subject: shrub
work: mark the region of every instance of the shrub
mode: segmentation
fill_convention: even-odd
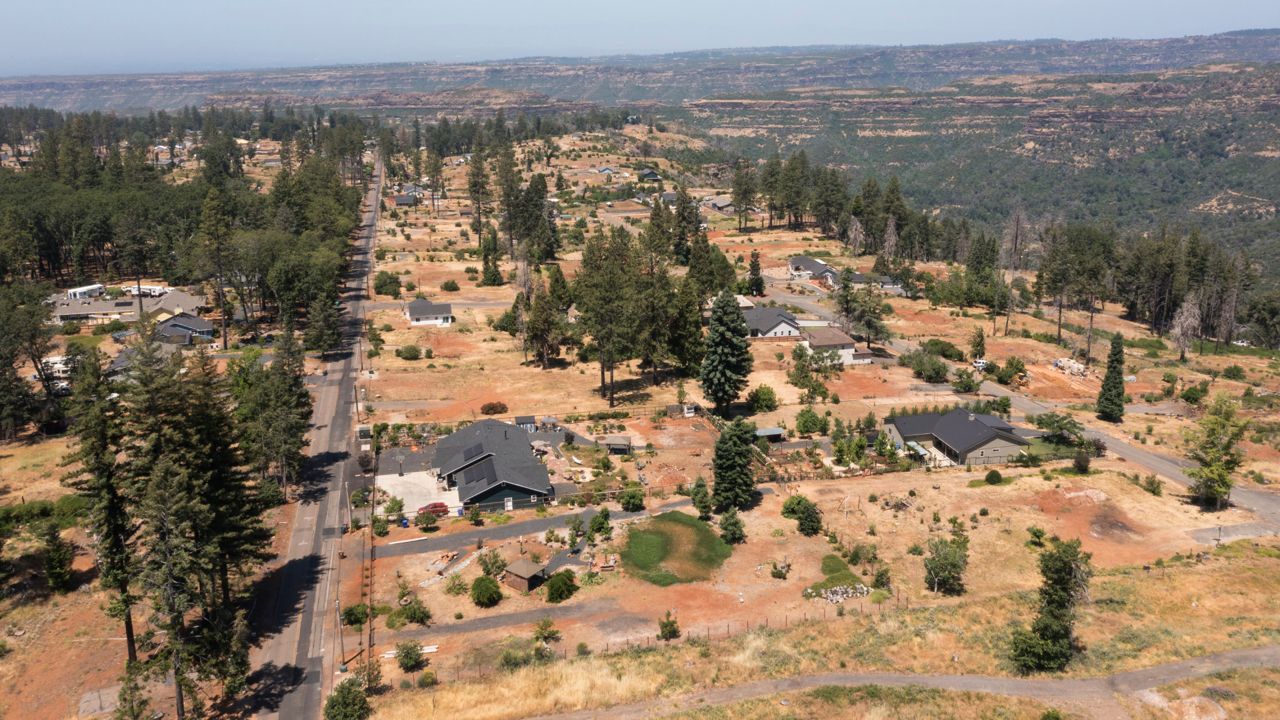
[[[504,402],[498,401],[484,403],[481,407],[481,414],[488,415],[496,415],[508,413],[508,407]]]
[[[490,577],[495,578],[502,574],[507,568],[507,563],[498,553],[494,548],[480,554],[478,558],[478,562],[484,575]]]
[[[424,671],[418,678],[416,684],[418,688],[423,689],[434,687],[438,682],[436,674],[432,671]]]
[[[575,577],[572,571],[567,569],[555,573],[549,578],[546,584],[547,592],[547,601],[553,603],[559,603],[571,598],[578,588],[575,582]]]
[[[434,514],[430,512],[419,512],[415,517],[413,522],[416,527],[425,533],[433,531],[438,526],[438,520]]]
[[[965,369],[961,369],[956,372],[953,379],[952,384],[953,389],[958,393],[976,393],[980,388],[981,384],[981,380],[975,376],[972,371]]]
[[[985,475],[985,482],[990,485],[998,485],[1002,483],[1003,479],[1001,474],[998,470],[992,469]]]
[[[441,287],[442,291],[451,292],[455,292],[459,291],[459,287],[458,283],[454,280],[450,279],[442,283]]]
[[[324,709],[324,720],[365,720],[371,716],[373,711],[362,686],[361,677],[351,677],[344,680],[336,686],[325,702]]]
[[[1239,365],[1234,364],[1225,368],[1222,372],[1222,377],[1226,379],[1238,381],[1243,381],[1246,377],[1244,369]]]
[[[679,628],[678,622],[672,615],[669,609],[664,618],[659,621],[659,630],[657,636],[658,640],[667,641],[677,639],[681,636],[681,632]]]
[[[398,348],[395,352],[396,356],[408,361],[415,361],[420,359],[422,354],[419,347],[411,344]]]
[[[369,606],[364,603],[354,604],[342,609],[341,616],[344,624],[351,626],[359,627],[368,619],[369,613]]]
[[[618,499],[623,510],[627,512],[638,512],[644,509],[645,505],[644,493],[641,487],[633,485],[625,489],[619,494]]]
[[[60,329],[60,333],[67,336],[79,334],[81,327],[80,323],[73,321],[66,321],[61,324]]]
[[[727,544],[736,544],[744,542],[746,538],[744,526],[735,508],[729,508],[720,518],[721,537]]]
[[[887,590],[891,588],[891,573],[889,567],[881,567],[876,570],[874,577],[872,587],[878,589],[883,589]]]
[[[387,271],[379,271],[375,277],[374,284],[374,289],[377,294],[388,295],[394,298],[400,298],[401,284],[398,276]]]
[[[1089,472],[1091,461],[1089,453],[1085,449],[1081,448],[1076,453],[1073,460],[1073,467],[1075,471],[1080,474],[1085,474]]]
[[[936,338],[931,338],[920,345],[923,351],[932,355],[936,355],[955,362],[963,362],[965,358],[964,352],[951,342]]]
[[[496,580],[488,575],[482,575],[473,581],[470,591],[470,598],[475,605],[482,608],[490,608],[496,606],[503,598],[501,590]]]
[[[755,388],[748,394],[747,399],[754,413],[769,412],[778,409],[779,403],[775,390],[767,385],[760,385]]]
[[[415,672],[423,666],[424,660],[421,645],[416,641],[411,640],[401,642],[396,645],[395,652],[396,662],[403,672]]]
[[[446,580],[445,587],[445,592],[449,595],[455,596],[464,594],[468,590],[466,582],[459,573],[455,572],[450,574]]]

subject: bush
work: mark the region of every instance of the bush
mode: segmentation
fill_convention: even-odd
[[[1076,451],[1073,461],[1073,467],[1075,471],[1080,474],[1085,474],[1089,472],[1091,461],[1089,453],[1082,448]]]
[[[494,548],[482,553],[478,557],[478,562],[484,575],[495,579],[507,569],[507,563],[498,553]]]
[[[760,385],[755,388],[748,394],[747,398],[748,402],[752,408],[753,412],[758,413],[769,412],[775,410],[779,407],[779,402],[775,391],[769,385]]]
[[[365,720],[372,716],[372,708],[367,698],[360,677],[350,677],[338,684],[326,700],[324,707],[324,720]]]
[[[395,352],[396,356],[408,361],[416,361],[420,359],[422,355],[421,351],[419,347],[411,344],[398,348]]]
[[[446,580],[445,587],[446,594],[454,596],[461,595],[467,592],[468,588],[466,582],[459,573],[455,572],[450,574]]]
[[[416,527],[425,533],[433,531],[438,526],[438,520],[434,514],[430,512],[419,512],[415,517],[413,522]]]
[[[442,291],[451,292],[455,292],[459,291],[459,286],[457,282],[451,279],[446,281],[442,283],[441,287]]]
[[[672,615],[669,609],[664,618],[659,621],[659,630],[657,636],[658,640],[667,641],[677,639],[682,635],[677,621]]]
[[[619,494],[618,499],[623,510],[627,512],[638,512],[644,509],[645,505],[645,499],[643,490],[639,486],[633,485],[624,490]]]
[[[414,672],[421,668],[424,664],[424,659],[421,646],[417,641],[410,640],[398,643],[395,649],[395,655],[398,666],[405,672]]]
[[[1225,368],[1222,372],[1222,377],[1226,379],[1238,381],[1243,381],[1246,377],[1243,367],[1234,364]]]
[[[416,684],[418,688],[423,689],[431,688],[438,684],[438,680],[436,674],[432,671],[424,671],[418,678]]]
[[[369,606],[363,602],[359,604],[348,606],[342,610],[341,615],[343,623],[350,626],[359,627],[368,619],[369,613]]]
[[[575,577],[572,571],[566,569],[553,574],[546,583],[547,593],[547,601],[553,603],[559,603],[571,598],[578,588],[575,582]]]
[[[990,485],[998,485],[1002,483],[1003,479],[1001,474],[998,470],[992,469],[985,475],[985,482]]]
[[[60,329],[60,334],[70,336],[79,334],[81,327],[80,323],[73,321],[66,321],[61,324]]]
[[[503,598],[501,590],[496,580],[488,575],[482,575],[473,581],[470,591],[470,598],[475,605],[482,608],[490,608],[496,606]]]
[[[124,322],[118,319],[114,319],[107,323],[93,326],[92,334],[98,336],[107,335],[123,331],[128,329],[128,325]]]
[[[481,407],[481,414],[488,415],[496,415],[508,413],[508,407],[504,402],[498,401],[484,403]]]
[[[981,380],[975,376],[972,371],[965,369],[956,371],[952,384],[953,389],[958,393],[976,393],[980,388],[981,384]]]
[[[928,354],[940,356],[948,360],[956,362],[963,362],[965,358],[965,353],[952,343],[941,339],[933,338],[921,343],[921,349]]]
[[[375,277],[374,284],[375,293],[390,296],[394,298],[399,298],[401,290],[401,283],[398,276],[387,271],[379,271]]]

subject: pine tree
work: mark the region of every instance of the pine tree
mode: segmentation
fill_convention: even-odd
[[[719,522],[721,533],[721,537],[727,544],[739,544],[745,541],[746,537],[744,525],[736,509],[730,506],[722,515]]]
[[[595,346],[599,363],[601,397],[609,397],[610,407],[614,404],[613,373],[616,365],[625,360],[629,352],[631,324],[627,320],[632,301],[634,278],[631,268],[631,238],[624,228],[613,228],[607,235],[602,230],[589,237],[584,248],[582,265],[576,279],[574,295],[580,314],[579,323],[590,337]]]
[[[979,359],[985,357],[985,334],[981,326],[977,326],[972,333],[970,343],[970,353],[972,358]]]
[[[765,292],[765,285],[762,273],[760,261],[760,255],[758,250],[752,250],[750,258],[748,280],[748,293],[753,296],[758,297],[764,296]]]
[[[563,312],[556,307],[556,303],[545,289],[540,286],[536,288],[525,331],[525,347],[532,353],[544,370],[548,367],[552,358],[559,356],[564,337],[564,323]]]
[[[743,160],[736,164],[732,185],[732,201],[738,221],[738,227],[740,231],[745,228],[750,212],[750,208],[754,204],[757,191],[755,172],[752,166]]]
[[[1097,414],[1099,419],[1110,422],[1121,422],[1125,413],[1124,396],[1124,370],[1125,359],[1123,335],[1117,333],[1112,336],[1106,371],[1097,400]]]
[[[143,665],[135,660],[130,660],[127,664],[125,673],[121,677],[121,684],[117,699],[117,706],[112,716],[114,720],[148,720],[151,716],[150,703],[141,684],[141,679],[144,675],[145,669]]]
[[[699,519],[705,520],[709,518],[713,509],[713,503],[705,480],[700,475],[696,479],[690,491],[690,499],[693,506],[698,512]]]
[[[77,372],[71,413],[75,420],[72,429],[75,445],[62,464],[76,467],[63,481],[88,502],[88,520],[86,528],[93,539],[100,584],[116,593],[107,612],[123,622],[128,663],[137,662],[137,654],[132,615],[132,608],[136,600],[129,586],[135,563],[134,539],[135,529],[132,517],[132,503],[126,491],[124,470],[119,459],[123,429],[115,389],[102,372],[103,357],[95,349],[83,359]]]
[[[484,227],[485,219],[490,213],[492,201],[492,192],[490,188],[483,150],[478,147],[472,154],[469,162],[467,178],[467,188],[472,203],[473,215],[471,226],[473,232],[477,237],[481,236]],[[514,257],[514,246],[511,253]]]
[[[656,385],[659,365],[666,360],[671,328],[673,289],[668,266],[669,252],[665,238],[651,229],[646,229],[633,245],[635,274],[632,299],[633,305],[629,314],[633,347],[643,364],[649,367],[652,382]]]
[[[732,507],[741,509],[747,507],[753,502],[755,493],[755,481],[752,469],[752,444],[755,428],[739,419],[727,425],[716,443],[713,460],[714,482],[712,492],[713,505],[720,510]]]
[[[57,523],[51,520],[42,524],[37,532],[41,540],[43,553],[44,572],[49,588],[57,593],[64,593],[73,589],[74,581],[72,565],[74,558],[74,546],[61,537]]]
[[[1074,655],[1076,646],[1073,630],[1076,604],[1086,597],[1092,573],[1090,553],[1082,552],[1079,539],[1065,542],[1055,537],[1040,558],[1042,585],[1039,592],[1040,605],[1039,612],[1029,631],[1020,628],[1015,631],[1011,643],[1011,655],[1014,664],[1021,673],[1063,671]]]
[[[692,261],[691,250],[691,241],[698,233],[702,222],[697,206],[684,187],[677,189],[677,195],[672,220],[672,224],[669,241],[669,249],[678,265],[691,265]]]
[[[548,293],[554,307],[560,312],[567,312],[573,304],[572,293],[562,270],[558,264],[551,264],[545,267],[548,280]]]
[[[1237,404],[1223,395],[1214,399],[1194,431],[1188,433],[1189,455],[1198,465],[1186,472],[1194,480],[1191,490],[1192,496],[1205,506],[1220,510],[1226,505],[1234,485],[1234,474],[1243,461],[1243,454],[1238,445],[1248,429],[1248,422],[1237,418]]]
[[[706,342],[706,352],[701,366],[700,379],[704,394],[714,405],[717,412],[723,415],[746,387],[753,363],[747,338],[748,332],[745,319],[732,294],[726,290],[719,295],[713,303]]]
[[[695,283],[687,277],[681,283],[675,298],[668,336],[669,354],[684,372],[691,372],[701,364],[705,349],[705,345],[702,326],[702,298]]]
[[[326,354],[339,348],[341,342],[340,321],[340,312],[336,302],[337,298],[330,291],[318,294],[309,307],[305,340],[308,348],[319,351],[323,360]]]

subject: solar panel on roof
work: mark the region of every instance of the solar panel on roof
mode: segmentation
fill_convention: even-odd
[[[464,461],[469,461],[484,453],[484,447],[480,444],[475,444],[464,449],[463,456]]]

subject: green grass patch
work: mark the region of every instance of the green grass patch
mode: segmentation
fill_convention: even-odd
[[[620,555],[626,569],[634,576],[660,586],[705,580],[732,554],[732,547],[723,541],[709,524],[685,513],[671,511],[655,517],[645,524],[632,527]]]
[[[828,554],[823,557],[821,563],[821,570],[823,574],[828,576],[842,572],[850,572],[849,566],[840,556],[833,554]]]
[[[854,587],[862,581],[855,575],[849,565],[839,555],[829,554],[822,558],[821,569],[826,578],[810,586],[808,590],[814,593],[840,586]]]
[[[967,486],[971,488],[994,487],[1012,485],[1015,479],[1015,476],[1004,474],[998,482],[994,483],[987,482],[985,478],[977,478],[968,482]]]
[[[68,346],[77,346],[86,351],[92,349],[97,348],[108,337],[105,335],[76,335],[65,338]]]

